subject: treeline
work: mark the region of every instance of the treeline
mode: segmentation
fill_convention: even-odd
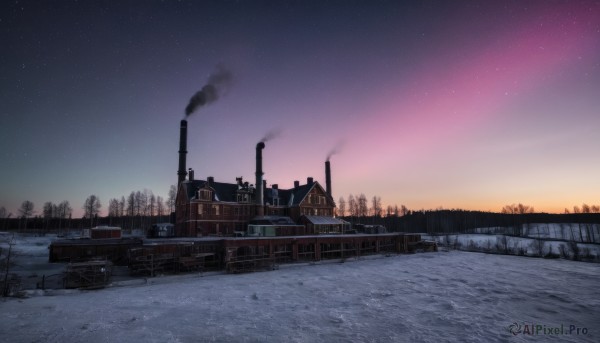
[[[340,197],[337,204],[337,216],[353,224],[384,225],[389,231],[398,232],[445,233],[465,233],[476,228],[489,227],[514,227],[514,235],[520,235],[522,224],[543,223],[600,223],[600,206],[584,204],[580,206],[574,206],[572,211],[565,208],[564,214],[536,213],[533,206],[520,203],[507,205],[502,208],[499,213],[494,212],[474,211],[458,209],[412,210],[403,205],[388,205],[384,210],[380,196],[373,196],[370,200],[363,194],[355,195],[351,194],[346,198]]]
[[[600,223],[600,213],[578,213],[560,214],[538,213],[521,213],[515,214],[460,210],[431,210],[409,211],[406,215],[400,216],[367,216],[359,217],[347,216],[342,219],[354,224],[383,225],[391,232],[404,232],[437,234],[438,233],[470,233],[474,228],[493,227],[514,227],[513,234],[517,236],[521,234],[522,225],[537,223]]]
[[[86,198],[82,207],[84,213],[81,218],[72,218],[73,209],[67,200],[57,204],[50,202],[44,203],[41,213],[36,212],[34,203],[28,200],[24,201],[18,210],[16,216],[7,212],[4,207],[0,207],[0,230],[36,231],[49,232],[97,226],[102,225],[119,226],[125,230],[138,229],[146,229],[155,223],[171,221],[170,215],[174,210],[176,191],[176,187],[171,185],[167,199],[155,195],[152,191],[145,189],[141,191],[132,191],[127,197],[111,198],[108,202],[107,216],[101,216],[103,205],[99,197],[93,194]]]

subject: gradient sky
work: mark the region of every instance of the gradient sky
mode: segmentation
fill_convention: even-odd
[[[177,181],[179,125],[190,97],[203,86],[218,64],[232,71],[234,81],[221,98],[189,116],[188,167],[194,168],[196,179],[214,175],[216,181],[233,183],[238,176],[254,181],[254,146],[268,130],[281,130],[281,134],[267,144],[264,154],[265,180],[286,189],[309,175],[324,184],[324,162],[330,149],[340,148],[331,158],[334,198],[361,193],[380,196],[384,205],[404,204],[411,209],[453,208],[499,211],[504,205],[521,202],[547,212],[560,212],[577,204],[600,204],[600,4],[596,1],[251,1],[229,2],[182,1],[2,1],[0,5],[0,157],[0,204],[15,215],[23,200],[33,201],[39,215],[44,202],[68,200],[79,218],[84,200],[92,193],[100,197],[106,215],[109,199],[128,195],[132,191],[147,189],[166,198],[169,187]]]

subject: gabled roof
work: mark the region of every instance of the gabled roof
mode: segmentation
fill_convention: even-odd
[[[325,193],[324,188],[316,181],[311,182],[291,189],[277,189],[275,193],[273,188],[265,188],[264,193],[264,199],[265,203],[274,204],[274,196],[276,193],[279,200],[279,206],[289,206],[287,207],[298,206],[314,188],[318,187],[321,191]],[[237,193],[240,186],[236,183],[232,183],[212,182],[210,186],[214,191],[213,200],[225,202],[237,202]],[[193,199],[196,195],[196,190],[208,187],[207,181],[203,180],[195,180],[191,181],[187,180],[180,184],[186,192],[188,201]],[[250,187],[250,192],[253,193],[254,189]]]
[[[210,186],[214,191],[213,200],[220,201],[229,202],[233,202],[237,201],[236,194],[237,194],[238,186],[237,184],[224,183],[220,182],[213,182]],[[204,188],[209,186],[206,180],[197,180],[189,181],[189,180],[181,183],[182,186],[185,187],[186,193],[189,200],[193,199],[196,195],[196,190]]]
[[[277,191],[279,199],[279,204],[283,206],[293,207],[294,206],[299,206],[309,193],[317,186],[324,194],[326,192],[317,181],[313,181],[313,182],[293,188],[289,189],[278,189]],[[266,188],[264,195],[265,202],[273,204],[273,193],[272,188]]]

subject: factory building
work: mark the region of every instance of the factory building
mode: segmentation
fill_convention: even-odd
[[[236,178],[235,183],[216,182],[213,176],[197,181],[191,168],[186,172],[187,134],[187,122],[183,119],[181,123],[180,140],[178,182],[175,216],[175,235],[181,237],[216,236],[238,236],[243,235],[274,236],[326,234],[342,233],[349,227],[348,223],[334,217],[335,203],[331,195],[331,176],[330,161],[325,162],[326,190],[310,176],[304,185],[294,180],[294,187],[289,189],[280,189],[276,183],[267,188],[267,182],[263,179],[262,160],[262,152],[265,147],[265,142],[259,142],[256,147],[256,178],[254,184],[244,181],[242,177]]]

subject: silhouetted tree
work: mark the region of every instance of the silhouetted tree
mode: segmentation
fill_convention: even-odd
[[[165,215],[165,206],[163,198],[161,196],[157,196],[156,199],[156,206],[157,214],[160,218],[161,217]]]
[[[377,196],[373,196],[372,201],[372,205],[371,212],[373,216],[377,217],[381,217],[382,211],[381,198]]]
[[[368,208],[367,199],[365,195],[361,193],[357,198],[358,214],[359,217],[366,217],[368,214]]]
[[[62,229],[62,223],[63,219],[71,218],[72,210],[72,209],[69,202],[65,200],[58,204],[57,206],[56,213],[56,217],[59,218],[59,229]]]
[[[51,202],[45,202],[43,206],[43,218],[46,219],[50,219],[55,217],[55,205]]]
[[[90,220],[90,226],[93,226],[93,219],[97,217],[100,212],[101,206],[102,206],[99,198],[95,195],[90,195],[85,201],[83,208],[84,210],[84,218],[89,218]]]
[[[505,214],[521,214],[532,213],[534,212],[534,208],[532,206],[524,205],[520,203],[517,205],[513,204],[504,206],[501,212]]]
[[[348,207],[349,213],[352,219],[358,215],[358,206],[356,200],[352,194],[351,193],[348,197]]]
[[[341,217],[344,217],[346,213],[346,203],[345,199],[341,196],[339,199],[338,204],[338,211],[337,215]]]
[[[168,194],[168,196],[166,204],[169,210],[169,212],[174,212],[175,208],[175,204],[177,193],[177,189],[175,185],[171,185]]]
[[[27,221],[29,217],[33,215],[34,211],[34,206],[33,202],[26,200],[21,205],[21,206],[18,211],[21,216],[21,217],[25,219],[24,230],[27,230]]]

